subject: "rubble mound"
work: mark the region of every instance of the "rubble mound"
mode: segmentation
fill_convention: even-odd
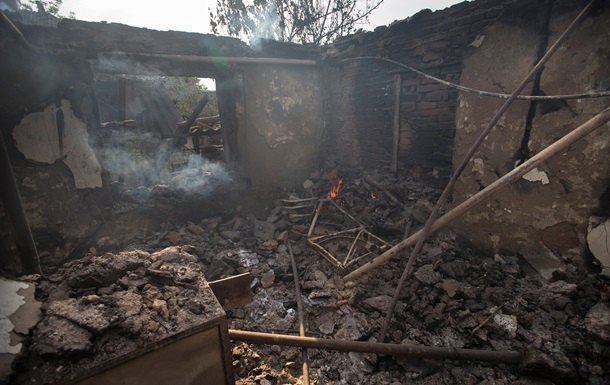
[[[279,194],[272,207],[255,215],[236,209],[198,222],[168,223],[148,237],[135,238],[121,253],[92,256],[67,264],[40,284],[46,316],[36,330],[29,351],[27,369],[39,379],[57,377],[56,369],[92,365],[99,359],[190,327],[207,313],[204,274],[210,281],[248,272],[252,275],[253,302],[227,312],[229,329],[299,335],[299,326],[289,241],[296,261],[304,311],[305,334],[311,337],[376,342],[390,302],[407,260],[397,258],[349,282],[343,278],[359,264],[341,268],[307,241],[317,199],[326,199],[334,174],[312,175],[306,194]],[[450,232],[438,232],[427,242],[416,263],[414,273],[401,292],[385,342],[438,347],[522,352],[521,365],[409,359],[360,353],[345,353],[308,349],[311,383],[321,385],[375,384],[384,385],[413,384],[577,384],[610,385],[610,342],[607,337],[610,318],[610,282],[605,278],[569,264],[548,282],[527,264],[523,256],[473,251],[455,242]],[[321,212],[311,236],[331,235],[349,226],[361,225],[392,246],[422,227],[440,191],[401,176],[345,177],[334,201],[342,210]],[[233,341],[233,364],[237,385],[302,384],[302,356],[299,348],[247,344]],[[344,244],[331,240],[321,245],[334,257],[347,254]],[[50,331],[60,329],[67,340],[61,340]],[[363,252],[377,252],[366,242]]]
[[[39,285],[40,296],[47,299],[43,306],[45,316],[35,329],[21,375],[15,383],[52,383],[78,377],[102,364],[114,361],[129,353],[150,348],[154,342],[185,333],[211,319],[223,316],[223,312],[207,283],[196,257],[188,253],[191,248],[174,246],[152,254],[140,251],[132,251],[88,257],[68,263]]]

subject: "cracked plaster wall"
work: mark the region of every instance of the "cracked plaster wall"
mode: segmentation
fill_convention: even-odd
[[[75,186],[78,189],[102,187],[102,169],[98,160],[88,142],[89,137],[86,127],[86,123],[74,115],[69,101],[63,99],[60,106],[49,106],[43,111],[26,115],[13,130],[13,136],[18,150],[28,159],[39,163],[52,164],[59,159],[68,166],[74,178]]]
[[[608,187],[610,164],[610,136],[607,124],[526,175],[523,179],[502,191],[452,224],[459,237],[481,249],[504,250],[520,254],[545,277],[550,278],[553,271],[565,268],[565,262],[584,265],[585,240],[588,218],[598,210],[601,196]],[[513,169],[524,150],[531,157],[608,106],[610,97],[535,104],[529,137],[525,137],[526,117],[531,106],[529,101],[516,101],[494,128],[456,184],[453,203],[458,204]],[[509,15],[483,32],[485,39],[463,62],[461,85],[509,94],[537,61],[544,33],[548,33],[549,46],[555,41],[580,10],[568,2],[554,2],[547,27],[544,13],[527,12],[527,7],[519,14]],[[576,29],[544,68],[539,81],[540,90],[549,95],[568,94],[606,88],[610,81],[610,39],[610,8],[600,7]],[[454,167],[459,163],[478,134],[504,101],[460,92],[457,109]],[[523,94],[530,93],[535,83],[530,83]]]
[[[321,74],[317,68],[292,66],[288,67],[252,66],[245,69],[244,74],[245,102],[244,115],[245,127],[241,133],[239,145],[242,151],[242,159],[245,175],[250,179],[253,190],[259,193],[268,192],[277,187],[292,189],[300,188],[311,172],[318,168],[321,155],[323,127],[322,113]]]

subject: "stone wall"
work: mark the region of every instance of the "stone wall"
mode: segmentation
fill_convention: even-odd
[[[248,180],[253,191],[264,196],[277,187],[291,190],[300,189],[310,173],[320,167],[323,152],[322,141],[323,136],[321,83],[321,70],[316,66],[257,66],[244,67],[243,76],[244,89],[242,127],[238,140],[241,156],[242,171]]]
[[[452,227],[465,240],[479,248],[489,250],[506,250],[521,255],[547,278],[556,270],[565,268],[566,261],[580,266],[587,263],[585,239],[590,215],[603,215],[602,196],[609,186],[610,164],[610,138],[607,124],[548,161],[496,196],[458,220]],[[610,105],[610,98],[546,102],[516,101],[496,126],[466,169],[455,188],[454,202],[459,203],[488,185]],[[572,1],[557,1],[544,12],[538,12],[535,4],[523,5],[519,10],[507,15],[483,32],[484,39],[479,47],[470,51],[463,61],[461,85],[498,92],[510,92],[530,70],[545,49],[553,43],[575,17],[583,5]],[[597,8],[580,26],[576,28],[534,81],[529,84],[524,93],[559,95],[607,89],[610,81],[610,47],[608,43],[610,10],[607,6]],[[463,93],[459,93],[454,165],[461,159],[482,128],[504,101]]]
[[[357,58],[376,56],[400,62],[442,79],[481,90],[510,94],[585,4],[574,0],[529,2],[480,0],[461,4],[434,13],[424,10],[410,18],[376,30],[340,39],[326,51],[327,72],[326,113],[329,153],[336,154],[343,166],[369,168],[390,167],[393,155],[393,122],[397,73],[401,78],[398,165],[411,170],[413,176],[423,176],[423,171],[445,180],[462,159],[478,135],[505,100],[457,91],[386,61]],[[547,162],[496,198],[463,217],[452,226],[460,239],[480,249],[517,252],[547,277],[567,261],[580,265],[586,262],[586,229],[591,215],[601,215],[600,199],[608,187],[609,173],[608,129],[600,129],[561,155]],[[607,106],[610,98],[546,102],[516,101],[491,133],[455,188],[454,205],[474,194]],[[610,82],[608,31],[610,16],[607,4],[598,4],[590,16],[577,28],[539,76],[526,87],[524,94],[556,95],[608,89]]]
[[[436,170],[434,174],[445,178],[450,174],[453,151],[457,94],[455,90],[422,77],[399,66],[376,60],[341,60],[362,57],[381,57],[405,64],[447,81],[459,82],[462,58],[476,41],[482,30],[495,21],[504,11],[509,1],[483,1],[465,2],[439,12],[424,10],[410,18],[376,30],[340,39],[327,50],[327,89],[342,90],[336,94],[327,92],[326,105],[326,119],[331,152],[338,154],[340,163],[346,165],[378,168],[391,166],[394,151],[393,134],[394,109],[396,90],[395,74],[400,74],[400,129],[398,147],[399,167],[407,167],[413,170],[415,175]],[[337,111],[341,111],[341,117],[336,117]]]
[[[92,247],[101,252],[127,244],[155,229],[171,215],[176,220],[202,220],[201,216],[224,211],[241,187],[239,176],[244,176],[261,196],[275,188],[298,189],[313,170],[318,168],[321,160],[323,123],[322,117],[321,72],[318,66],[303,67],[272,65],[235,64],[225,57],[270,57],[294,59],[309,59],[317,55],[318,48],[262,41],[251,47],[237,39],[181,32],[164,32],[113,24],[65,20],[49,26],[17,24],[27,43],[5,34],[0,37],[0,51],[7,60],[0,61],[0,78],[6,86],[0,90],[0,122],[27,216],[44,265],[58,264],[71,256],[78,257]],[[223,130],[226,159],[237,177],[231,180],[224,171],[219,177],[231,185],[214,186],[214,195],[201,196],[209,190],[197,190],[197,199],[180,201],[169,199],[141,204],[140,211],[115,207],[129,197],[118,194],[108,175],[112,157],[105,151],[98,102],[94,90],[94,75],[100,72],[114,74],[214,77],[217,81],[217,95]],[[9,231],[1,230],[0,235],[1,254],[5,256],[2,268],[19,275],[19,259]],[[176,123],[157,117],[152,121],[145,116],[125,114],[121,119],[133,117],[151,130],[173,134]],[[168,115],[174,112],[144,89],[148,101],[140,107],[150,110],[160,109]],[[0,212],[1,229],[9,229],[8,218]],[[131,199],[138,198],[147,186],[136,187]],[[196,61],[197,57],[214,56],[216,60],[206,62]],[[112,116],[102,110],[102,116]]]

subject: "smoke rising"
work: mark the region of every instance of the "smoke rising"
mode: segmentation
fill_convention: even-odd
[[[157,138],[150,133],[134,135],[134,133],[117,130],[112,130],[98,150],[101,155],[102,162],[109,173],[114,186],[124,191],[128,190],[140,197],[146,198],[153,192],[154,188],[160,186],[165,193],[173,193],[180,196],[207,196],[222,187],[234,182],[224,163],[214,162],[204,159],[200,156],[192,153],[186,149],[177,150],[170,156],[173,151],[170,140]]]

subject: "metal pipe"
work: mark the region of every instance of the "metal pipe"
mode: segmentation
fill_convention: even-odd
[[[450,180],[433,209],[421,232],[411,253],[406,266],[403,271],[381,329],[379,340],[383,342],[402,288],[413,272],[415,262],[430,231],[432,225],[438,216],[440,209],[447,201],[455,183],[463,171],[482,143],[512,103],[534,76],[555,53],[563,41],[576,26],[582,21],[592,8],[596,0],[591,0],[587,5],[566,29],[521,82],[513,92],[509,98],[497,112],[487,126],[481,133],[453,174]]]
[[[305,337],[304,314],[303,308],[300,288],[298,271],[294,255],[292,248],[291,242],[288,238],[287,242],[286,242],[291,260],[292,269],[294,278],[295,288],[295,292],[297,304],[298,319],[299,323],[299,334],[301,337]],[[303,347],[302,351],[303,371],[303,381],[304,385],[310,385],[309,376],[309,363],[307,349]]]
[[[539,153],[510,172],[474,195],[435,221],[430,228],[430,232],[434,232],[441,228],[456,218],[459,217],[479,203],[494,195],[503,188],[513,183],[525,174],[533,169],[559,152],[563,150],[601,126],[610,120],[610,107],[603,111],[588,121],[546,148]],[[409,247],[414,244],[421,234],[420,230],[384,253],[369,263],[360,267],[344,277],[344,281],[353,281],[363,274],[379,266],[396,257]]]
[[[346,352],[352,352],[367,353],[424,359],[478,361],[512,364],[520,364],[522,353],[515,351],[496,351],[441,347],[433,347],[413,345],[355,341],[326,339],[309,337],[304,337],[234,330],[229,330],[229,339],[236,341],[257,344],[287,346]]]

